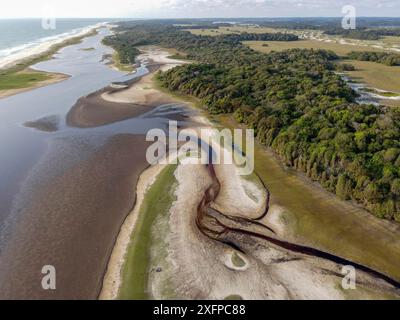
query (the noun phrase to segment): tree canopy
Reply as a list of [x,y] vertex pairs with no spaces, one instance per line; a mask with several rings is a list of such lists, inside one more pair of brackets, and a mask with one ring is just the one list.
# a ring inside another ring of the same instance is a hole
[[260,142],[274,150],[285,164],[301,171],[328,190],[345,200],[353,199],[379,217],[400,220],[400,108],[356,104],[356,93],[335,73],[337,54],[323,50],[294,49],[266,54],[254,51],[241,43],[242,36],[197,36],[170,26],[146,25],[132,25],[110,39],[117,49],[146,44],[153,44],[176,48],[196,63],[178,67],[158,75],[160,83],[168,89],[197,97],[212,114],[233,113],[237,121],[254,129]]

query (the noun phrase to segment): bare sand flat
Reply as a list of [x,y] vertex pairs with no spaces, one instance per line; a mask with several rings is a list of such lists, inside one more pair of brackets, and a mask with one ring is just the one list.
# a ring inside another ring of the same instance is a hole
[[169,53],[164,50],[151,47],[141,47],[143,54],[138,57],[139,60],[148,64],[149,73],[126,87],[118,88],[111,86],[85,97],[81,98],[70,111],[67,116],[67,125],[74,127],[79,127],[83,128],[99,126],[135,117],[151,110],[158,106],[176,102],[176,99],[156,89],[154,85],[154,76],[157,70],[167,70],[181,64],[185,63],[178,60],[168,59]]

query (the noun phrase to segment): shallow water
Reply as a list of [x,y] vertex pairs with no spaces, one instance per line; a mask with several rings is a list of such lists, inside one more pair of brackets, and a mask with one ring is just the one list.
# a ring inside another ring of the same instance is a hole
[[[68,127],[65,120],[66,115],[79,98],[101,89],[114,82],[122,82],[148,73],[144,66],[138,69],[136,74],[125,74],[111,69],[103,58],[105,54],[113,53],[111,49],[101,44],[102,38],[111,32],[104,27],[98,35],[86,38],[82,43],[64,48],[53,59],[34,65],[36,69],[67,74],[71,76],[68,80],[6,98],[0,99],[0,145],[2,149],[0,156],[0,288],[0,298],[74,298],[95,299],[99,292],[102,279],[115,238],[124,219],[133,204],[133,187],[139,173],[147,165],[144,158],[146,143],[143,135],[152,128],[167,129],[169,117],[187,112],[182,107],[171,105],[162,106],[140,117],[94,128],[84,129]],[[60,274],[60,288],[55,292],[43,292],[40,286],[41,276],[40,267],[54,262]],[[32,122],[44,118],[51,119],[55,132],[46,132],[24,126],[25,122]],[[85,48],[96,48],[85,52]]]
[[39,44],[49,41],[61,39],[71,35],[75,35],[87,27],[103,23],[111,20],[99,19],[56,19],[55,29],[46,29],[42,27],[42,19],[0,19],[0,62],[1,58],[36,46]]

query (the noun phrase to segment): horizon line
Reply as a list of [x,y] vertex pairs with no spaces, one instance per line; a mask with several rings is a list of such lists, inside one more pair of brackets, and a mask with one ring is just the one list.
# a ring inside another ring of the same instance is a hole
[[[324,15],[320,16],[270,16],[248,17],[244,16],[228,17],[83,17],[54,17],[57,19],[119,19],[130,20],[128,19],[137,20],[191,20],[214,19],[268,19],[289,19],[287,18],[296,19],[301,19],[324,18],[335,18],[342,19],[344,16],[327,16]],[[0,17],[0,20],[35,19],[41,19],[44,17],[32,16],[27,16],[25,17]],[[356,18],[382,18],[399,19],[400,16],[360,16]]]

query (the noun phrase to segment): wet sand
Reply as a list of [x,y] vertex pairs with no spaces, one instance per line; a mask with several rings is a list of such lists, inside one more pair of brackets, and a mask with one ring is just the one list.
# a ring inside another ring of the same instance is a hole
[[56,132],[59,128],[60,120],[59,116],[55,115],[51,115],[53,116],[48,116],[32,121],[28,121],[24,123],[24,126],[30,128],[45,132]]
[[[170,60],[163,62],[167,53],[162,51],[158,51],[159,54],[155,53],[151,54],[152,60],[148,66],[149,74],[143,76],[126,85],[126,87],[118,88],[112,85],[99,91],[82,98],[77,102],[67,115],[67,124],[72,127],[85,128],[95,127],[120,121],[136,117],[150,111],[156,107],[176,102],[176,99],[154,88],[153,79],[155,73],[159,70],[165,70],[169,68],[171,63]],[[178,65],[175,60],[173,65]]]
[[83,128],[91,128],[108,124],[136,117],[150,110],[156,106],[145,106],[134,103],[124,103],[124,104],[105,101],[101,96],[103,92],[107,92],[113,89],[105,89],[80,99],[70,111],[67,115],[66,119],[67,123],[70,127]]

